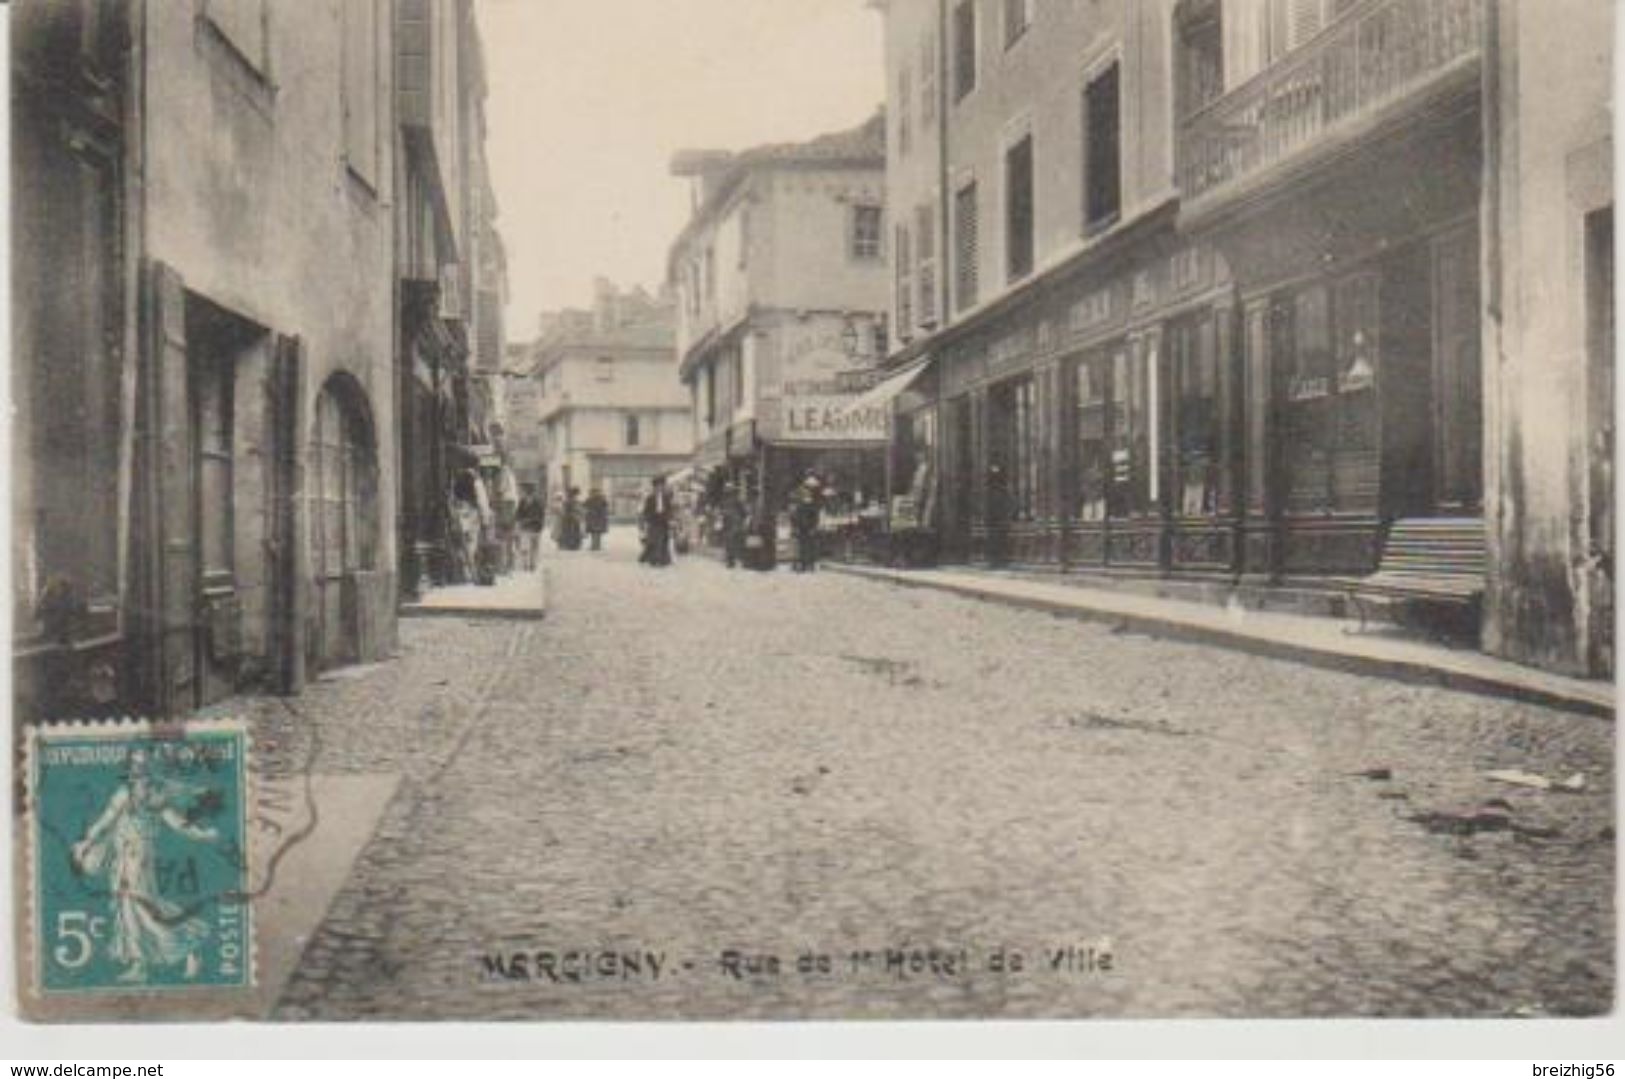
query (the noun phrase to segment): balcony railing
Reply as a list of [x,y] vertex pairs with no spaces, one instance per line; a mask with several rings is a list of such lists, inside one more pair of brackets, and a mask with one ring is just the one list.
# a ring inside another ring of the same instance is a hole
[[1347,13],[1314,38],[1246,82],[1195,112],[1183,124],[1180,170],[1183,195],[1189,200],[1264,171],[1342,128],[1352,126],[1479,57],[1485,18],[1483,0],[1376,0]]

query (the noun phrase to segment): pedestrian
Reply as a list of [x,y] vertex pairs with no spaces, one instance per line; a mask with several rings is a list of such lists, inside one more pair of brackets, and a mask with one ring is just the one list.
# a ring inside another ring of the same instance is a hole
[[655,476],[652,482],[650,492],[645,498],[640,519],[643,531],[643,550],[639,561],[645,564],[658,567],[671,565],[670,532],[673,509],[672,497],[666,486],[664,476]]
[[515,550],[518,538],[517,509],[520,496],[516,479],[512,470],[504,462],[497,470],[492,486],[496,532],[498,572],[506,574],[513,570],[515,562]]
[[736,486],[728,482],[723,489],[718,510],[726,566],[731,569],[743,562],[745,557],[747,510]]
[[985,503],[988,544],[988,561],[992,567],[1005,567],[1009,561],[1009,542],[1011,503],[1007,479],[1004,468],[995,461],[988,468],[986,480]]
[[580,549],[582,541],[582,512],[579,487],[570,487],[566,492],[561,513],[560,532],[558,538],[558,544],[561,550],[575,551]]
[[796,550],[795,572],[811,572],[816,570],[819,519],[822,507],[823,494],[818,480],[810,469],[805,478],[792,493],[790,515]]
[[476,583],[478,579],[481,522],[476,475],[470,470],[462,470],[454,476],[449,498],[449,517],[455,578],[464,583]]
[[598,551],[602,549],[602,539],[608,528],[609,509],[607,499],[595,485],[590,491],[583,505],[586,530],[590,538],[590,550]]
[[542,534],[545,528],[546,508],[544,501],[537,495],[535,484],[523,484],[522,495],[515,514],[521,545],[521,564],[526,571],[533,571],[537,568]]

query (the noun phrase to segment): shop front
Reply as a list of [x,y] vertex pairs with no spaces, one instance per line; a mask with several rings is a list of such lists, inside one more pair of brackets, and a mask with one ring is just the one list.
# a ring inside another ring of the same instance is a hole
[[1102,260],[942,349],[934,404],[900,417],[900,430],[926,424],[941,480],[933,493],[941,502],[935,525],[944,559],[1137,572],[1233,573],[1238,559],[1236,504],[1240,363],[1235,351],[1233,288],[1224,261],[1210,247],[1179,242],[1166,226],[1110,260]]

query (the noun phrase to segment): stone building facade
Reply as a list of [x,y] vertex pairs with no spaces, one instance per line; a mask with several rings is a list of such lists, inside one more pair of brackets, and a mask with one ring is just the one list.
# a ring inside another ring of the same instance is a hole
[[[1600,514],[1610,433],[1578,403],[1612,376],[1600,354],[1606,217],[1606,16],[1582,0],[1531,48],[1495,26],[1516,23],[1520,5],[1468,0],[1193,0],[1052,5],[1020,0],[887,0],[888,196],[894,219],[892,301],[898,452],[935,463],[934,522],[947,558],[1015,560],[1104,575],[1165,576],[1337,590],[1378,568],[1396,528],[1427,536],[1442,564],[1489,550],[1482,633],[1489,649],[1570,671],[1605,669],[1599,650],[1576,643],[1603,623],[1598,568],[1611,563],[1611,514]],[[1534,88],[1493,90],[1491,59],[1581,57]],[[1569,356],[1563,377],[1532,390],[1529,354]],[[1527,318],[1503,320],[1485,272],[1528,301]],[[1574,287],[1563,305],[1532,285],[1561,271]],[[1522,228],[1529,257],[1485,253]],[[1552,610],[1567,627],[1560,643],[1535,641]],[[1485,366],[1484,333],[1500,337],[1498,363]],[[1521,160],[1501,149],[1522,132]]]
[[692,447],[689,400],[677,375],[673,306],[668,298],[649,296],[642,288],[622,291],[603,279],[595,283],[594,309],[552,311],[542,315],[542,333],[529,352],[527,392],[510,395],[509,426],[515,430],[534,422],[539,435],[543,487],[549,495],[561,495],[574,486],[584,496],[596,487],[608,498],[612,517],[623,520],[635,519],[653,476],[671,474],[686,465]]
[[879,114],[857,128],[793,144],[763,146],[740,152],[684,151],[673,160],[672,172],[692,180],[695,210],[668,256],[668,276],[677,296],[679,369],[693,400],[696,473],[707,478],[713,495],[725,478],[735,480],[764,523],[784,508],[791,488],[810,468],[847,495],[877,498],[883,494],[888,417],[883,409],[846,410],[873,381],[886,339],[885,119]]
[[[14,231],[14,667],[18,715],[27,719],[114,713],[181,715],[243,691],[296,692],[322,669],[382,658],[395,648],[401,468],[415,457],[396,405],[421,266],[447,267],[446,255],[424,258],[403,236],[451,230],[406,160],[412,113],[407,97],[416,0],[349,0],[317,7],[280,0],[190,0],[161,4],[32,0],[13,11]],[[464,45],[472,35],[471,8],[448,1]],[[460,94],[470,81],[452,71],[450,86]]]

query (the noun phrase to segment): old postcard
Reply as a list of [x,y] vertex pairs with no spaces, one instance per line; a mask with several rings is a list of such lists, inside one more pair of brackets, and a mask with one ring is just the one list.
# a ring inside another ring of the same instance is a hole
[[1599,0],[16,0],[10,15],[13,939],[19,1014],[33,1021],[1606,1017],[1616,1003],[1613,5]]

